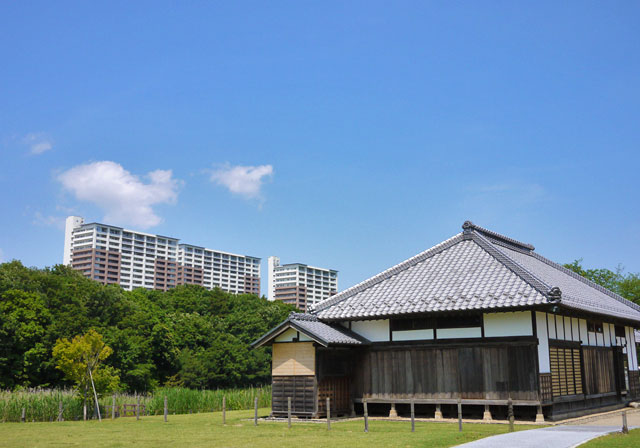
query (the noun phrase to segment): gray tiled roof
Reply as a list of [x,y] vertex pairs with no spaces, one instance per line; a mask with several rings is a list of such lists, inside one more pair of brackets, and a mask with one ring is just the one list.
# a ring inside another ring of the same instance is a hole
[[360,345],[367,344],[370,342],[362,337],[339,325],[332,325],[321,321],[315,315],[292,312],[285,321],[253,343],[252,346],[257,347],[268,343],[288,328],[293,328],[305,334],[312,339],[325,346],[332,345]]
[[548,260],[534,252],[534,247],[466,222],[462,233],[316,305],[311,311],[322,320],[365,319],[433,312],[523,307],[553,303],[576,309],[633,320],[640,322],[640,307]]

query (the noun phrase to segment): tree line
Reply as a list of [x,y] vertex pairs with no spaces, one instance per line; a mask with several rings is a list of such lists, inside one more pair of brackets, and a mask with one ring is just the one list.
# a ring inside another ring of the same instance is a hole
[[24,267],[19,261],[0,264],[0,389],[13,389],[23,387],[62,387],[73,385],[56,366],[53,351],[57,341],[73,338],[93,330],[101,335],[104,342],[113,352],[103,362],[119,379],[119,388],[124,391],[148,391],[160,386],[183,386],[193,388],[230,388],[264,384],[270,381],[270,350],[266,348],[251,350],[250,343],[283,320],[294,308],[279,301],[270,302],[255,295],[227,293],[219,289],[209,290],[197,285],[183,285],[165,292],[142,289],[126,291],[116,285],[102,285],[63,265],[42,269]]
[[[243,294],[237,295],[217,289],[210,291],[195,285],[180,286],[166,292],[142,289],[126,291],[116,285],[102,285],[63,265],[42,269],[24,267],[19,261],[0,264],[0,389],[13,389],[23,387],[57,387],[72,386],[73,382],[58,367],[52,351],[57,343],[95,330],[112,352],[104,361],[107,371],[119,378],[118,388],[124,391],[148,391],[160,386],[182,386],[192,388],[230,388],[266,384],[270,379],[270,348],[250,349],[250,343],[283,320],[295,308],[278,301],[270,302],[255,295]],[[566,267],[640,305],[640,275],[621,270],[587,269],[577,260]]]

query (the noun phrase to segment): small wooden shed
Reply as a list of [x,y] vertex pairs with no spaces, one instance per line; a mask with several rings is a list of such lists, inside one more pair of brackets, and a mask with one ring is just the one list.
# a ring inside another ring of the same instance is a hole
[[288,411],[288,398],[292,399],[292,413],[299,417],[317,417],[326,416],[326,398],[330,397],[333,415],[344,414],[351,411],[352,402],[349,386],[350,380],[349,376],[351,364],[348,358],[351,352],[347,349],[368,344],[366,339],[341,326],[323,323],[314,315],[298,313],[291,313],[287,320],[255,342],[253,347],[272,344],[272,415],[277,416],[286,416]]

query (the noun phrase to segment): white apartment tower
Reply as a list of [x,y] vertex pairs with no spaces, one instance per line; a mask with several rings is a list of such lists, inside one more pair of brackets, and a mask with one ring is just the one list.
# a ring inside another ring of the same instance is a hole
[[180,239],[136,231],[99,223],[85,223],[82,217],[69,216],[66,221],[63,263],[81,271],[85,276],[105,284],[118,284],[127,290],[141,288],[167,290],[181,284],[198,284],[210,289],[217,287],[232,293],[260,294],[260,258],[229,253],[180,243]]
[[279,257],[271,256],[268,260],[268,300],[279,300],[296,306],[304,312],[311,305],[328,298],[337,292],[338,283],[336,270],[315,267],[300,263],[296,263],[281,265]]

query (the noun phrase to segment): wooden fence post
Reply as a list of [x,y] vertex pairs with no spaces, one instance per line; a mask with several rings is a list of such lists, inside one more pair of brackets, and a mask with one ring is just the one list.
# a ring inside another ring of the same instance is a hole
[[257,426],[258,424],[258,397],[256,396],[254,400],[254,426]]
[[291,397],[289,397],[287,398],[288,406],[288,410],[287,414],[288,422],[288,427],[290,430],[291,426]]
[[115,409],[116,401],[115,394],[113,394],[112,399],[111,417],[112,421],[115,417]]
[[136,414],[136,420],[139,420],[140,418],[140,395],[137,395],[137,399]]
[[628,434],[629,430],[628,431],[627,418],[627,412],[625,411],[623,411],[622,416],[622,433],[624,434]]
[[457,408],[458,412],[458,420],[459,432],[462,432],[462,409],[461,398],[458,398]]
[[26,422],[26,409],[27,408],[23,407],[21,413],[21,422],[24,423]]
[[363,432],[367,433],[369,432],[368,419],[368,410],[367,403],[366,399],[363,399],[364,420],[365,427]]
[[223,396],[222,405],[222,421],[223,425],[226,425],[226,396]]
[[415,432],[415,409],[414,402],[412,399],[410,403],[411,421],[411,432]]
[[166,394],[164,397],[164,422],[167,422],[168,414],[168,400]]
[[509,427],[509,431],[512,432],[514,431],[514,418],[513,405],[511,397],[509,397],[508,402],[508,413]]
[[331,425],[330,420],[331,422],[330,407],[330,397],[327,397],[326,400],[327,421],[327,430],[329,430],[331,429]]
[[58,418],[58,422],[64,421],[63,420],[63,402],[61,401],[59,401]]

